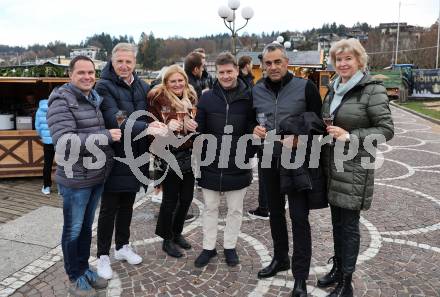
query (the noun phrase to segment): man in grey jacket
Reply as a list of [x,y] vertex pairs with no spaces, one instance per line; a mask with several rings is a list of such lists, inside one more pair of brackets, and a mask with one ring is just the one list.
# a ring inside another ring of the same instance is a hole
[[53,142],[56,147],[55,158],[57,162],[57,167],[55,179],[58,185],[60,193],[63,199],[63,210],[64,222],[61,243],[63,252],[65,269],[71,283],[69,290],[71,296],[96,296],[96,290],[107,287],[107,281],[97,276],[96,272],[91,270],[88,263],[92,233],[92,227],[95,211],[103,190],[103,184],[110,171],[114,155],[110,143],[120,140],[121,134],[120,129],[106,129],[103,117],[99,107],[103,100],[93,89],[95,82],[95,69],[93,61],[89,58],[84,56],[78,56],[71,60],[69,67],[70,82],[54,90],[49,97],[47,119]]
[[[294,77],[288,70],[288,54],[282,45],[273,42],[265,47],[262,54],[264,67],[267,73],[267,77],[259,81],[252,90],[253,98],[253,106],[260,124],[254,128],[254,134],[260,138],[266,138],[266,131],[270,135],[280,132],[280,123],[290,115],[299,115],[305,112],[315,112],[319,117],[322,103],[319,93],[312,81]],[[269,217],[274,249],[274,256],[272,262],[258,273],[258,278],[265,278],[275,276],[279,271],[290,269],[290,262],[288,256],[289,245],[285,215],[285,198],[280,189],[280,176],[282,141],[289,147],[296,146],[296,137],[289,146],[286,141],[293,139],[289,137],[281,141],[274,141],[273,150],[269,159],[263,153],[261,168],[262,178],[268,194]],[[307,297],[306,283],[309,273],[311,254],[311,240],[310,227],[308,219],[309,209],[307,198],[304,191],[297,191],[288,195],[289,211],[292,222],[292,230],[294,245],[292,260],[292,271],[295,281],[292,297]]]

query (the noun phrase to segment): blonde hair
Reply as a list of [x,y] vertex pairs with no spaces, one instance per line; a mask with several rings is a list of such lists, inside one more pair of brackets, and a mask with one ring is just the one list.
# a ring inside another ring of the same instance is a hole
[[[176,64],[168,67],[163,74],[162,79],[162,83],[157,86],[157,90],[156,95],[153,99],[154,101],[160,94],[164,94],[170,101],[172,107],[176,110],[181,110],[185,108],[183,107],[188,107],[197,103],[197,95],[193,87],[189,85],[188,78],[183,68]],[[175,73],[179,73],[183,76],[185,81],[185,85],[181,99],[174,94],[173,92],[168,89],[166,85],[170,77]]]
[[359,63],[362,70],[366,70],[368,60],[368,56],[364,48],[361,44],[358,39],[353,38],[345,39],[339,41],[332,45],[329,53],[331,60],[331,62],[336,70],[336,55],[343,53],[353,53],[357,59]]

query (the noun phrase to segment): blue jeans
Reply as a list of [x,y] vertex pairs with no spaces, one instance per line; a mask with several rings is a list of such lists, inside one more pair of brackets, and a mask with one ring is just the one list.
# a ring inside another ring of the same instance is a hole
[[96,208],[104,188],[103,183],[95,186],[84,188],[71,188],[60,185],[58,185],[60,193],[63,198],[63,212],[64,222],[61,242],[64,259],[64,266],[68,276],[71,281],[76,281],[89,267],[88,260],[90,256],[90,251],[92,232],[92,226]]

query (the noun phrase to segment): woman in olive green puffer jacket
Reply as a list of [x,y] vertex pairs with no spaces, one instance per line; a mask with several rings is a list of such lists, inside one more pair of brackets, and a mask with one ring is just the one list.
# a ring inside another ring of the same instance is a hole
[[[369,209],[372,203],[374,182],[374,165],[367,167],[363,162],[374,164],[377,144],[391,139],[394,134],[394,127],[386,91],[383,85],[364,72],[367,62],[367,56],[364,49],[357,39],[340,40],[333,45],[330,51],[331,59],[338,75],[331,85],[323,104],[322,111],[323,118],[332,118],[333,124],[327,125],[327,131],[333,138],[333,143],[325,145],[322,154],[323,167],[327,178],[328,201],[331,207],[335,255],[333,259],[333,268],[329,273],[318,280],[318,287],[326,287],[338,282],[337,286],[329,296],[354,296],[351,281],[359,251],[360,239],[359,225],[360,211]],[[353,153],[353,158],[342,162],[342,150],[344,154]],[[357,150],[351,151],[355,146],[358,139],[359,145]],[[370,141],[372,136],[379,141]]]

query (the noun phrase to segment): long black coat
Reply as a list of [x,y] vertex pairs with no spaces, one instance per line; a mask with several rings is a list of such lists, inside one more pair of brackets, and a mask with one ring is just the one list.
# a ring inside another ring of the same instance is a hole
[[[280,122],[281,134],[290,135],[308,135],[309,139],[307,146],[305,161],[303,165],[296,169],[291,169],[281,168],[280,179],[281,193],[287,193],[301,191],[305,191],[309,209],[318,209],[328,207],[326,185],[326,181],[321,167],[315,168],[310,168],[309,163],[311,151],[312,137],[315,135],[323,135],[325,131],[325,127],[323,121],[313,112],[306,112],[299,115],[292,115]],[[292,157],[295,157],[295,149],[292,152]]]
[[[135,111],[141,110],[145,111],[147,108],[147,101],[146,99],[149,88],[148,84],[139,78],[134,73],[134,81],[130,86],[117,76],[110,61],[109,61],[102,71],[101,77],[96,86],[96,90],[103,98],[103,102],[101,108],[107,129],[118,128],[115,116],[119,109],[127,111],[128,116]],[[105,191],[112,192],[137,192],[140,187],[140,183],[131,170],[129,166],[123,163],[116,161],[109,177],[105,185]],[[133,152],[135,158],[143,154],[147,149],[147,140],[145,137],[135,142],[132,141],[131,145]],[[147,122],[146,118],[142,117],[137,119],[133,127],[131,140],[146,128]],[[122,141],[111,144],[117,157],[125,158],[124,145],[124,133],[125,123],[121,128],[123,132]],[[147,165],[140,169],[147,175]]]
[[[205,134],[211,134],[216,138],[217,144],[215,154],[215,160],[210,165],[201,167],[201,176],[198,182],[200,187],[216,191],[227,191],[238,190],[249,186],[252,180],[252,174],[250,169],[241,169],[236,166],[235,158],[237,151],[237,141],[243,135],[251,133],[251,129],[255,124],[255,116],[252,106],[251,90],[243,81],[239,80],[239,84],[237,88],[234,92],[227,92],[221,88],[220,84],[215,80],[213,89],[206,92],[201,97],[197,106],[197,113],[196,120],[198,124],[198,132]],[[222,137],[227,134],[224,130],[226,125],[233,125],[232,138],[230,152],[228,160],[223,160],[227,164],[226,168],[219,168],[219,162],[221,161],[220,150],[222,143]],[[238,153],[245,153],[245,161],[254,155],[254,151],[252,147],[248,145],[245,152]],[[204,160],[206,151],[206,146],[202,154],[202,160]]]

